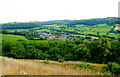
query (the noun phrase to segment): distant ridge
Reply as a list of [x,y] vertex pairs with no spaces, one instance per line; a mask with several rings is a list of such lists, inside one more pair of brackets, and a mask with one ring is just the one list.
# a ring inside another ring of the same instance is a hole
[[120,19],[119,17],[108,17],[106,18],[97,18],[91,19],[77,20],[54,20],[41,22],[37,21],[25,22],[16,22],[8,23],[0,24],[1,27],[2,25],[2,29],[27,29],[41,26],[42,25],[52,25],[56,24],[57,25],[66,25],[70,26],[79,25],[87,25],[91,26],[99,24],[106,24],[111,25],[120,24],[119,18]]

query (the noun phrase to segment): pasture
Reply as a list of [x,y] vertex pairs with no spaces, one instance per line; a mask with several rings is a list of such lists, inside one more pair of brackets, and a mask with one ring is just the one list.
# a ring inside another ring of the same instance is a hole
[[1,37],[2,35],[2,40],[28,40],[26,37],[18,35],[14,35],[6,34],[0,34]]
[[114,33],[109,33],[113,27],[114,26],[112,26],[105,24],[100,24],[91,26],[87,25],[78,25],[70,26],[62,25],[58,25],[54,24],[56,25],[43,25],[39,27],[32,28],[26,29],[7,29],[7,31],[12,32],[16,32],[14,31],[21,32],[31,30],[33,30],[37,32],[49,32],[60,31],[64,31],[62,32],[67,31],[74,32],[86,35],[89,34],[103,36],[103,35],[117,38],[118,35]]

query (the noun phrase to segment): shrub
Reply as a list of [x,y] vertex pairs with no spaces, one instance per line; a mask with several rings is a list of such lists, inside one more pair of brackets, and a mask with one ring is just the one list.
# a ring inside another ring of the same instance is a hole
[[89,65],[91,64],[77,64],[76,67],[84,70],[85,69],[89,69],[94,72],[98,71],[95,69],[91,66]]
[[108,62],[108,65],[103,67],[103,73],[111,73],[113,75],[120,75],[120,65],[116,63]]
[[88,64],[79,64],[77,65],[76,66],[76,67],[84,69],[88,68],[90,65]]
[[41,63],[47,64],[51,63],[47,60],[46,60]]
[[58,59],[58,62],[64,62],[64,59]]

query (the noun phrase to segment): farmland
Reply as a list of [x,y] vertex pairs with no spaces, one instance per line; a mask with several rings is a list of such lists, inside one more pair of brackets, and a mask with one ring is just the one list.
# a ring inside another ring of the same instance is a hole
[[[2,53],[4,66],[3,74],[9,74],[11,75],[13,74],[18,75],[25,74],[29,74],[36,75],[34,74],[45,75],[58,75],[56,74],[65,75],[120,75],[120,50],[120,37],[118,37],[120,31],[117,28],[120,23],[118,22],[118,18],[114,17],[112,18],[101,18],[85,20],[59,20],[40,22],[28,22],[20,23],[22,22],[5,23],[0,25],[1,27],[2,33],[0,34],[2,42]],[[9,72],[7,73],[6,72],[9,68]],[[12,66],[15,66],[15,68],[12,68]],[[16,71],[13,70],[16,69]]]
[[[39,27],[32,28],[26,29],[6,29],[6,31],[11,32],[16,32],[14,31],[19,32],[27,32],[32,31],[40,33],[43,32],[41,33],[46,33],[46,32],[51,34],[56,33],[58,33],[58,31],[60,35],[62,33],[59,32],[65,32],[63,33],[66,34],[67,32],[67,35],[73,35],[73,36],[77,34],[80,35],[81,35],[82,33],[83,37],[87,35],[88,36],[93,37],[104,36],[113,38],[117,39],[118,37],[117,36],[119,35],[117,35],[115,30],[112,29],[114,29],[113,27],[118,25],[111,26],[106,24],[99,24],[97,25],[90,26],[84,25],[76,25],[73,27],[69,27],[65,25],[43,25]],[[112,33],[111,30],[113,30]]]
[[29,40],[23,36],[16,35],[4,34],[0,34],[1,37],[2,35],[2,40]]

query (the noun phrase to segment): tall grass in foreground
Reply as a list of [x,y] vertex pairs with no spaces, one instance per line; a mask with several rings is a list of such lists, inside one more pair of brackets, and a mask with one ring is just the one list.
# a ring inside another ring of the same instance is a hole
[[2,74],[5,75],[102,75],[102,73],[89,71],[90,70],[83,70],[73,69],[62,67],[58,65],[50,64],[46,64],[38,62],[31,61],[25,60],[19,60],[10,58],[0,57],[0,60],[2,60],[2,68],[3,66]]

